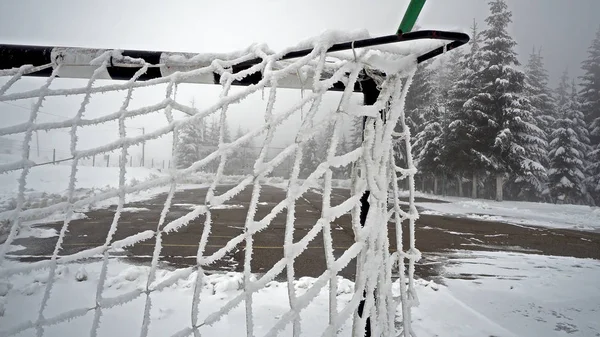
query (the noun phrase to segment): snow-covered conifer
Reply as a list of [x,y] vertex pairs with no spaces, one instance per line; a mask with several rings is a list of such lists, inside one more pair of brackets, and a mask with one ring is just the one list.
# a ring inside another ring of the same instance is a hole
[[509,176],[509,182],[521,186],[518,190],[512,192],[517,196],[524,190],[532,188],[540,192],[543,188],[546,177],[546,171],[536,158],[540,156],[546,144],[543,139],[543,132],[537,125],[532,113],[531,105],[525,93],[525,73],[517,68],[520,64],[514,49],[516,43],[508,33],[507,29],[512,15],[504,0],[492,0],[490,4],[490,15],[486,20],[488,27],[483,33],[484,40],[481,51],[485,66],[479,73],[479,81],[483,85],[479,93],[465,104],[474,109],[474,113],[488,122],[478,127],[479,131],[483,138],[483,147],[488,168],[496,177],[496,200],[503,200],[503,178]]
[[582,67],[584,74],[581,78],[581,89],[580,93],[582,104],[581,108],[590,132],[590,141],[592,148],[588,158],[588,165],[587,170],[589,177],[587,181],[588,189],[593,195],[597,204],[600,204],[600,28],[599,28],[593,41],[588,50],[588,58],[583,62]]
[[584,120],[584,116],[581,110],[581,105],[578,100],[575,83],[573,80],[571,94],[566,103],[560,107],[558,117],[554,124],[554,130],[551,135],[550,150],[549,154],[551,166],[549,173],[550,191],[553,198],[556,202],[565,203],[580,203],[588,201],[584,182],[585,178],[585,156],[589,148],[588,141],[589,143],[588,132]]

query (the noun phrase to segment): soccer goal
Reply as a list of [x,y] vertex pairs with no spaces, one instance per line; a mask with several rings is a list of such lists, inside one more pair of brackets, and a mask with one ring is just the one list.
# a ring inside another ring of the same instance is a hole
[[[364,336],[367,329],[372,336],[411,336],[411,309],[418,301],[413,284],[413,272],[421,254],[415,245],[414,226],[418,215],[414,201],[414,173],[411,155],[410,131],[404,121],[404,100],[418,64],[468,42],[467,34],[441,31],[417,31],[378,37],[331,32],[277,53],[260,44],[229,54],[204,54],[34,46],[0,45],[0,102],[33,101],[26,122],[0,127],[0,136],[21,136],[24,142],[18,160],[0,165],[0,173],[19,172],[16,206],[0,213],[0,220],[8,224],[10,230],[0,249],[0,279],[9,284],[17,275],[43,271],[46,276],[41,299],[34,317],[0,329],[3,337],[35,332],[40,337],[52,326],[90,315],[89,336],[96,336],[109,312],[134,300],[144,302],[140,317],[139,336],[152,335],[157,318],[151,312],[161,292],[183,280],[191,281],[187,319],[172,336],[212,336],[220,330],[211,330],[235,309],[243,306],[244,318],[236,324],[244,325],[247,336],[280,334],[300,336],[310,331],[312,322],[301,317],[318,296],[327,297],[327,323],[317,334],[325,336],[343,335]],[[207,119],[218,114],[219,144],[202,158],[182,167],[174,158],[166,174],[135,184],[127,184],[129,149],[159,137],[172,137],[173,153],[178,151],[179,134],[186,125]],[[29,175],[40,163],[30,159],[35,132],[61,130],[68,132],[70,170],[66,200],[48,205],[25,206]],[[114,296],[107,289],[107,270],[113,252],[151,242],[153,249],[145,286]],[[57,211],[66,214],[50,256],[35,262],[15,263],[8,249],[24,227]],[[117,205],[102,242],[74,253],[66,253],[62,245],[69,232],[75,210],[113,199]],[[61,293],[55,291],[62,267],[92,259],[102,266],[87,282],[94,282],[94,301],[61,312],[47,311],[49,301]],[[214,307],[204,307],[210,266],[238,248],[244,257],[241,284],[237,293]],[[118,188],[86,197],[77,197],[79,170],[84,159],[116,152],[118,156]],[[168,193],[151,230],[135,230],[118,237],[122,212],[133,195],[164,186]],[[196,219],[204,219],[194,262],[164,274],[159,273],[163,239],[193,224]],[[211,251],[206,248],[215,229],[212,213],[244,190],[252,191],[242,231]],[[252,94],[263,92],[266,108],[261,113],[265,123],[228,142],[225,129],[230,109]],[[272,226],[275,217],[284,214],[283,257],[259,274],[253,273],[254,237]],[[174,196],[190,178],[210,165],[215,167],[203,199],[186,213],[167,220]],[[282,275],[287,283],[287,309],[268,327],[257,327],[258,316],[267,314],[253,299]],[[303,291],[299,293],[294,261],[319,236],[327,268]],[[239,178],[228,189],[222,189],[226,168],[235,158],[235,151],[253,141],[261,148],[250,173]],[[285,197],[274,203],[265,216],[257,217],[263,191],[273,170],[285,161],[292,163],[283,184]],[[310,190],[319,190],[322,196],[319,218],[305,231],[296,231],[296,204]],[[307,144],[328,127],[331,131],[325,158],[305,177],[300,177]],[[186,83],[221,86],[218,99],[193,106],[178,98],[178,87]],[[90,148],[81,149],[77,144],[86,127],[109,122],[116,122],[118,138]],[[78,97],[79,107],[65,112],[70,118],[57,122],[39,122],[45,100]],[[363,120],[363,143],[345,152],[339,151],[344,116]],[[291,143],[270,160],[266,155],[275,133],[292,117],[300,121]],[[88,104],[95,97],[117,92],[124,95],[119,107],[92,118],[86,116]],[[344,215],[349,216],[354,242],[344,249],[334,247],[332,223]],[[160,127],[140,135],[126,128],[127,119],[155,113],[163,115]],[[333,170],[350,167],[349,194],[340,202],[332,202]],[[353,260],[357,266],[349,299],[339,300],[339,274]],[[151,87],[162,88],[162,96],[143,106],[130,106],[137,91]],[[338,92],[335,110],[326,113],[326,120],[317,119],[325,94],[332,91]],[[297,100],[283,107],[278,106],[280,89],[298,89]],[[407,207],[400,202],[400,180],[408,180],[409,191]],[[393,152],[399,145],[406,155],[406,167],[397,167]],[[78,85],[66,88],[56,84],[67,78],[80,80]],[[364,104],[355,104],[350,98],[364,94]],[[17,84],[27,79],[33,87],[25,89]],[[393,238],[388,235],[389,226],[395,228]],[[186,117],[174,118],[176,111]]]

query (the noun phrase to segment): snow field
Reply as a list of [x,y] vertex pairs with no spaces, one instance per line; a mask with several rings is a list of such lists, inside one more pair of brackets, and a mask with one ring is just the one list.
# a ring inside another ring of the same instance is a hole
[[449,203],[417,202],[417,206],[427,209],[421,213],[424,214],[462,216],[475,219],[525,225],[582,230],[600,230],[600,207],[577,205],[514,201],[507,201],[497,202],[492,200],[474,199],[454,197],[447,197],[425,194],[418,194],[424,197],[446,201]]
[[[600,285],[596,282],[600,277],[600,262],[595,260],[499,252],[474,252],[460,251],[449,255],[444,268],[444,277],[438,282],[419,280],[415,282],[420,304],[413,309],[413,328],[419,337],[448,336],[593,336],[600,332],[597,316],[600,311]],[[56,283],[44,316],[49,319],[74,309],[85,308],[90,309],[81,316],[45,328],[45,336],[76,336],[87,335],[91,326],[98,277],[101,269],[101,261],[58,267]],[[143,318],[146,284],[150,267],[133,265],[111,259],[106,277],[104,298],[115,298],[132,292],[140,295],[122,305],[103,310],[98,336],[133,335],[138,334]],[[0,331],[4,332],[24,322],[36,319],[48,274],[47,269],[13,276],[0,282],[0,302],[3,313],[0,317]],[[170,336],[190,325],[191,299],[197,273],[193,272],[169,286],[151,293],[151,302],[149,336]],[[253,301],[256,336],[263,336],[289,309],[287,283],[272,281],[253,295]],[[199,303],[199,318],[205,318],[242,292],[244,281],[242,272],[206,275]],[[301,336],[319,336],[327,324],[328,290],[324,287],[307,308],[300,313],[303,323]],[[201,327],[200,331],[213,335],[241,335],[245,334],[244,305],[239,305],[214,325]],[[337,297],[339,311],[350,301],[355,288],[352,281],[338,277]],[[316,278],[302,277],[294,282],[295,293],[299,297],[315,284]],[[154,284],[159,284],[182,271],[158,268]],[[350,336],[351,328],[348,320],[339,332],[339,336]],[[282,336],[291,334],[291,324],[282,332]],[[31,329],[16,336],[28,336],[35,330]],[[400,295],[396,282],[393,288],[394,296]]]

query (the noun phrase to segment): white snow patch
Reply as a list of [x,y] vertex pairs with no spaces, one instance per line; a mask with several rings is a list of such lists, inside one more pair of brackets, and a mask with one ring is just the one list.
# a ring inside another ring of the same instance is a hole
[[15,252],[23,250],[27,248],[27,247],[20,245],[10,245],[8,249],[8,252]]
[[243,209],[245,208],[244,205],[235,205],[223,204],[221,205],[213,206],[209,207],[214,210],[223,209]]
[[83,266],[76,272],[75,279],[76,281],[81,282],[85,281],[88,279],[88,275],[87,272]]
[[496,250],[501,251],[522,252],[542,252],[541,250],[526,248],[520,246],[502,245],[490,245],[486,244],[466,243],[462,243],[461,246],[474,246],[483,248]]
[[444,232],[449,234],[462,236],[465,235],[476,235],[473,233],[464,232],[460,232],[444,230]]
[[[27,177],[27,188],[40,192],[59,194],[63,193],[67,190],[71,169],[71,165],[46,165],[33,168]],[[119,167],[99,167],[79,166],[76,175],[77,180],[76,189],[118,188],[119,178]],[[155,176],[162,175],[159,171],[140,167],[127,168],[126,175],[126,184],[131,184],[137,182],[146,180]],[[0,194],[8,194],[13,195],[17,189],[21,171],[17,170],[0,175]]]
[[439,216],[444,215],[444,214],[445,213],[432,210],[422,210],[424,211],[420,211],[419,214],[424,215],[435,215]]
[[[220,205],[216,205],[210,206],[211,211],[212,210],[231,209],[244,209],[245,207],[244,205],[234,204],[222,204]],[[186,209],[193,210],[200,206],[204,205],[185,203],[176,203],[172,205],[174,206],[184,208]]]
[[417,202],[416,205],[425,209],[421,214],[461,216],[474,219],[524,225],[582,230],[600,230],[600,207],[596,207],[580,205],[559,204],[513,201],[506,201],[498,202],[490,200],[475,200],[467,198],[447,197],[419,193],[419,196],[446,201],[448,203],[424,202]]
[[[508,329],[516,336],[556,336],[568,334],[580,336],[595,336],[600,333],[600,322],[597,318],[600,311],[600,286],[597,281],[600,277],[600,260],[500,252],[478,252],[474,253],[458,252],[451,264],[446,267],[446,275],[477,277],[473,279],[458,279],[454,278],[445,280],[449,291],[466,306],[480,315]],[[444,333],[441,335],[458,335]],[[427,324],[433,323],[428,319]]]
[[32,226],[23,226],[19,231],[17,238],[28,238],[32,237],[37,238],[49,238],[53,237],[58,236],[58,232],[52,228],[44,228]]
[[[450,263],[444,269],[446,287],[429,281],[416,280],[416,288],[421,304],[413,310],[413,327],[418,336],[554,336],[570,332],[574,335],[593,336],[600,332],[600,324],[596,318],[600,308],[600,262],[595,260],[501,252],[481,252],[473,253],[458,251],[451,256]],[[65,266],[57,272],[56,281],[44,317],[52,317],[73,309],[93,307],[101,261],[85,264],[73,264],[68,267],[79,271],[73,276]],[[0,318],[0,331],[13,327],[28,320],[35,320],[49,271],[43,270],[25,274],[17,274],[0,283],[0,294],[4,293],[4,316]],[[152,293],[151,326],[149,336],[171,335],[188,324],[196,273],[181,278],[172,285]],[[287,310],[289,305],[286,283],[272,281],[253,295],[256,335],[264,335]],[[206,275],[201,295],[200,318],[206,317],[239,294],[243,288],[243,273],[226,273]],[[146,296],[142,294],[126,304],[104,310],[98,336],[138,335]],[[114,259],[110,263],[103,296],[109,298],[145,289],[149,270],[148,266],[134,266]],[[301,312],[303,324],[303,333],[307,335],[319,335],[327,324],[328,290],[324,288],[308,307]],[[239,305],[215,325],[200,329],[209,335],[237,336],[245,334],[244,316],[244,305]],[[46,328],[46,336],[87,335],[93,315],[86,315]],[[348,303],[354,290],[354,283],[338,276],[338,311]],[[316,278],[302,277],[295,282],[296,293],[299,297],[315,284]],[[155,285],[182,271],[158,269]],[[349,320],[342,327],[338,336],[350,336],[351,328]],[[398,296],[398,287],[396,282],[392,290]],[[19,262],[6,261],[11,267]],[[284,334],[292,333],[288,326]]]
[[[28,226],[44,224],[49,224],[59,222],[63,222],[66,218],[65,213],[57,212],[41,219],[30,221],[24,221],[23,224],[24,226]],[[73,212],[70,219],[73,220],[79,220],[87,218],[86,214],[82,212]]]
[[149,211],[149,209],[148,208],[138,207],[126,207],[122,208],[121,212],[136,212]]
[[192,209],[192,210],[201,205],[196,204],[182,203],[173,203],[172,206],[184,208],[188,209]]

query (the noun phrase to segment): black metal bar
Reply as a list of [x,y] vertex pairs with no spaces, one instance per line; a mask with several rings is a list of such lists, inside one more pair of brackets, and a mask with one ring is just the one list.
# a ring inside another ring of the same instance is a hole
[[[436,56],[465,44],[469,41],[469,35],[462,33],[456,32],[429,30],[423,30],[358,40],[351,42],[345,42],[332,45],[327,51],[334,52],[374,46],[379,45],[425,39],[432,39],[450,41],[445,47],[438,48],[417,57],[417,62],[421,63]],[[5,44],[0,46],[0,69],[7,69],[19,67],[26,64],[38,66],[54,62],[51,58],[51,52],[56,47],[46,46],[16,45]],[[121,55],[136,58],[140,58],[151,64],[158,64],[162,54],[170,52],[156,51],[124,50]],[[111,78],[117,80],[129,80],[138,68],[134,67],[123,67],[110,65],[107,69]],[[258,83],[262,78],[260,73],[248,76],[240,81],[234,81],[234,85],[246,86]],[[293,59],[310,54],[313,49],[309,48],[290,52],[282,56],[281,60]],[[237,64],[233,66],[234,73],[248,68],[253,65],[263,61],[259,57],[251,60]],[[142,81],[162,77],[160,69],[155,67],[150,69],[138,79]],[[48,77],[53,69],[46,69],[38,72],[26,74],[25,76]],[[335,91],[343,91],[346,87],[340,82],[335,84],[330,90]],[[361,93],[361,83],[357,82],[353,90]],[[218,84],[219,75],[215,74],[214,83]]]
[[[364,81],[362,82],[363,96],[363,104],[367,106],[371,106],[375,104],[379,96],[380,92],[375,81],[369,77]],[[370,206],[369,200],[370,192],[368,189],[361,197],[360,202],[360,223],[362,227],[364,227]],[[363,298],[360,302],[358,308],[358,313],[361,318],[364,313],[365,300],[366,296],[366,290],[363,294]],[[365,337],[371,337],[371,328],[370,317],[366,318],[365,333]],[[363,117],[363,125],[362,129],[363,131],[362,138],[364,142],[364,130],[366,126],[367,117]],[[384,112],[380,113],[384,116]]]
[[[0,45],[0,69],[6,69],[17,68],[26,65],[40,66],[51,63],[51,54],[53,47],[41,46],[15,45]],[[46,77],[50,76],[52,72],[51,67],[35,73],[35,76]]]
[[[453,46],[447,50],[453,49],[467,43],[470,39],[467,34],[456,32],[429,30],[418,31],[384,36],[335,44],[326,51],[329,52],[334,52],[374,46],[379,45],[410,41],[425,39],[432,39],[448,41],[452,41]],[[301,57],[309,54],[314,50],[311,48],[290,52],[282,56],[281,60],[291,59]],[[262,59],[257,58],[239,64],[239,66],[252,65],[262,62]],[[440,54],[436,54],[417,60],[420,63]],[[438,48],[443,53],[443,48]]]

